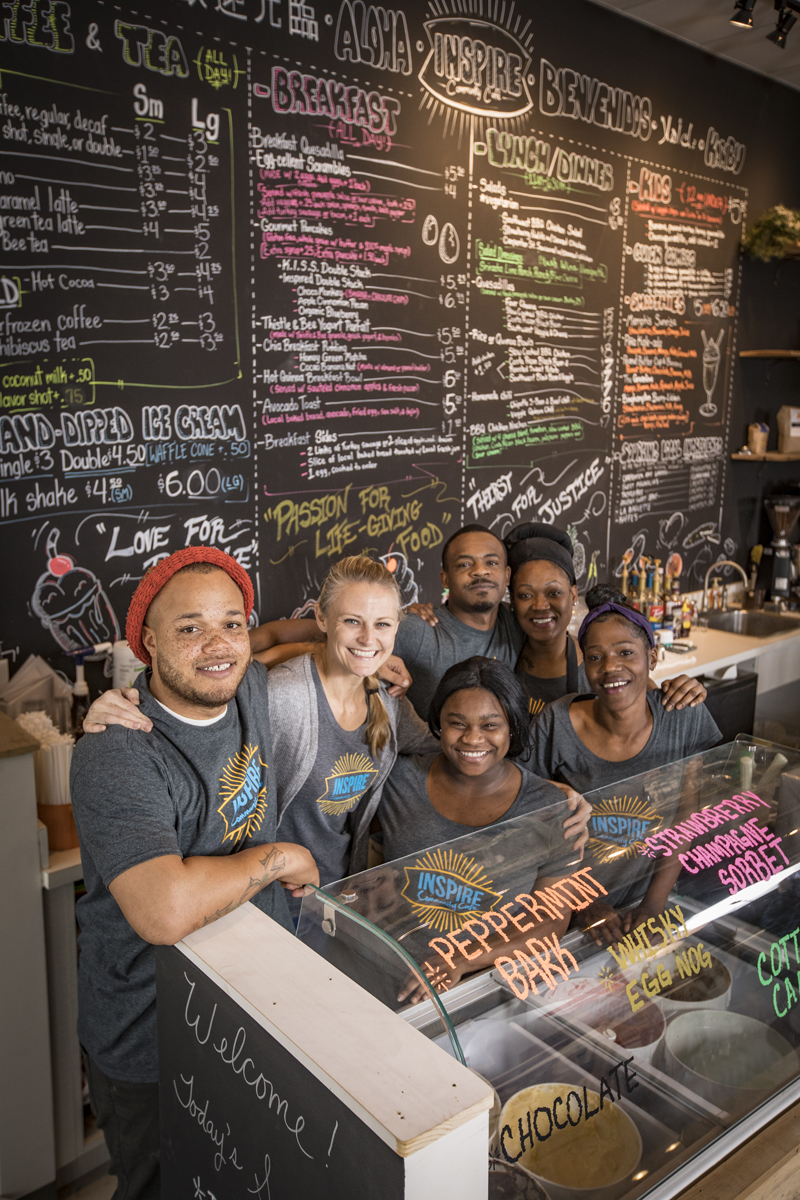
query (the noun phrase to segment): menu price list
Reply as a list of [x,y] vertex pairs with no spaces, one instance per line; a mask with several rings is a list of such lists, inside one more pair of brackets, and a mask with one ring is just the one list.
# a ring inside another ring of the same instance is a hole
[[[438,549],[456,526],[460,507],[461,407],[464,328],[446,319],[456,304],[442,266],[460,252],[454,227],[441,216],[448,171],[422,153],[409,153],[410,136],[402,137],[405,97],[372,92],[373,111],[383,113],[383,130],[362,141],[356,110],[321,137],[313,113],[290,101],[291,90],[279,67],[272,67],[273,132],[266,136],[258,123],[251,130],[250,156],[253,206],[255,368],[254,373],[261,507],[267,564],[283,566],[297,595],[297,612],[315,598],[330,562],[344,554],[366,551],[380,558],[394,573],[406,602],[419,598],[424,569],[433,580]],[[342,84],[304,76],[304,93],[318,98]]]
[[725,430],[727,426],[736,314],[735,254],[746,209],[746,192],[731,182],[722,184],[704,177],[632,165],[628,175],[621,342],[620,401],[615,413],[615,459],[619,462],[612,513],[619,526],[641,525],[657,517],[659,548],[681,552],[684,570],[699,579],[721,539],[721,512],[725,466]]
[[576,570],[582,586],[597,575],[598,562],[606,560],[611,451],[610,423],[615,383],[616,310],[608,300],[619,287],[623,190],[620,164],[590,146],[579,156],[551,134],[539,130],[515,137],[490,122],[484,137],[473,144],[473,169],[470,179],[474,254],[470,267],[467,414],[468,508],[502,532],[522,520],[537,519],[566,525],[576,545]]
[[[49,594],[55,581],[65,594],[77,580],[49,569],[56,560],[69,561],[106,596],[105,611],[124,613],[132,586],[148,566],[174,549],[204,541],[229,549],[251,568],[256,562],[252,513],[252,419],[242,392],[234,253],[235,203],[234,150],[230,117],[211,90],[186,84],[189,37],[173,38],[164,69],[156,71],[146,49],[159,44],[160,31],[115,20],[98,10],[92,39],[74,39],[70,55],[54,65],[31,40],[8,44],[0,94],[0,225],[3,301],[0,332],[0,522],[33,540],[36,575],[23,582],[14,606],[34,611],[53,633],[49,612],[39,612],[42,589]],[[73,10],[72,30],[83,24]],[[95,614],[91,629],[104,632]]]

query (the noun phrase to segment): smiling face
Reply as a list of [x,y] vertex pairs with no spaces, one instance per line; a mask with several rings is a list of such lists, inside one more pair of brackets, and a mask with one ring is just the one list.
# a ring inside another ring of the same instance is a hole
[[483,775],[504,760],[509,750],[510,732],[508,720],[502,705],[492,692],[477,688],[454,692],[445,702],[440,713],[440,736],[441,750],[458,773],[470,776]]
[[573,606],[577,598],[577,585],[571,585],[565,572],[558,566],[549,561],[540,560],[523,563],[515,573],[512,588],[513,608],[518,621],[530,642],[542,644],[564,640],[572,616]]
[[615,712],[621,712],[635,705],[645,703],[649,672],[654,666],[657,658],[655,650],[648,647],[632,622],[621,616],[610,616],[596,619],[589,626],[583,641],[584,666],[589,686],[603,705]]
[[316,616],[318,625],[327,635],[325,658],[327,670],[338,673],[345,673],[365,678],[374,675],[392,654],[395,636],[400,616],[395,592],[392,588],[368,583],[353,583],[344,586],[334,594],[324,614],[317,605]]
[[151,692],[160,701],[182,715],[202,719],[215,715],[233,698],[251,660],[242,592],[224,570],[214,569],[209,573],[182,571],[173,576],[161,590],[148,610],[141,640],[152,657],[153,669]]
[[467,612],[479,613],[488,612],[498,607],[503,598],[510,576],[503,543],[491,534],[478,532],[464,533],[455,539],[448,550],[447,567],[440,575],[443,585],[449,589],[449,607]]

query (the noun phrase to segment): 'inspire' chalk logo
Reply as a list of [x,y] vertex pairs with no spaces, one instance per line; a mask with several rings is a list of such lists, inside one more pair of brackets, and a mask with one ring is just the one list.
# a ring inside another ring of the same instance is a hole
[[336,815],[347,812],[356,806],[364,793],[379,773],[372,761],[367,755],[351,753],[340,757],[336,762],[331,773],[326,779],[325,793],[316,800],[322,811],[328,815]]
[[661,824],[661,817],[647,797],[625,795],[621,797],[615,796],[605,799],[594,805],[589,824],[590,839],[588,849],[598,862],[617,861],[635,857],[646,836],[653,833]]
[[266,787],[262,769],[267,770],[269,765],[260,759],[258,745],[246,746],[229,759],[220,779],[221,786],[219,794],[223,801],[217,810],[224,820],[226,829],[222,842],[232,839],[235,843],[259,829],[267,808]]
[[434,850],[426,852],[413,866],[405,868],[406,881],[401,894],[410,904],[415,913],[431,928],[447,932],[459,928],[468,920],[478,916],[481,911],[492,910],[502,894],[496,892],[483,867],[467,856],[453,851]]
[[431,46],[418,77],[424,88],[443,105],[480,116],[520,117],[534,106],[529,86],[534,80],[530,74],[532,34],[527,33],[524,45],[509,27],[512,21],[511,10],[505,25],[464,14],[462,5],[452,1],[453,13],[441,12],[423,24]]

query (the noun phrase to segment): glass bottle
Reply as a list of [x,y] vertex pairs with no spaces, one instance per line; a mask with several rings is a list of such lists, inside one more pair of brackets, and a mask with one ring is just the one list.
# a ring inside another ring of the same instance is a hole
[[665,601],[663,587],[663,571],[661,567],[661,560],[655,558],[653,570],[652,597],[648,617],[654,629],[662,627],[665,614]]

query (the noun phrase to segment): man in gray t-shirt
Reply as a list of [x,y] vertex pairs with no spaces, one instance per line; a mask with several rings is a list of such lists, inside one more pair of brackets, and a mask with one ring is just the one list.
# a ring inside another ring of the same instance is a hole
[[[280,884],[299,892],[303,884],[319,881],[312,857],[303,847],[275,842],[277,812],[267,698],[267,673],[260,664],[251,665],[246,621],[252,606],[252,585],[240,565],[217,549],[192,547],[168,557],[143,578],[131,602],[126,633],[135,655],[152,666],[151,676],[139,679],[140,711],[136,719],[80,741],[73,756],[71,791],[87,891],[76,907],[80,927],[79,1034],[86,1053],[91,1102],[108,1145],[119,1194],[130,1200],[158,1200],[160,1192],[154,944],[172,944],[251,899],[269,915],[287,924],[286,904]],[[153,730],[146,736],[130,730],[136,727]]]
[[513,669],[525,638],[513,615],[505,605],[500,604],[494,614],[494,623],[488,628],[478,628],[465,622],[463,609],[453,610],[452,590],[448,603],[434,609],[438,624],[432,626],[415,614],[407,614],[399,625],[395,640],[395,652],[407,666],[414,681],[406,694],[420,717],[427,720],[429,706],[441,678],[450,667],[476,655],[496,659]]
[[414,614],[407,616],[398,627],[394,650],[405,663],[413,679],[407,696],[421,718],[427,720],[429,705],[440,680],[449,668],[475,655],[496,659],[513,669],[526,638],[512,613],[502,602],[510,579],[505,547],[498,537],[483,526],[469,525],[454,533],[443,548],[441,582],[448,591],[447,603],[433,610],[438,623],[433,626]]
[[[76,904],[80,933],[79,1028],[80,1043],[105,1074],[116,1080],[139,1082],[158,1080],[154,958],[151,946],[126,919],[111,890],[116,879],[131,869],[164,856],[177,856],[184,861],[199,856],[225,857],[276,839],[276,802],[267,699],[267,670],[253,663],[221,717],[189,722],[154,699],[143,674],[137,681],[141,713],[152,721],[153,730],[145,736],[116,725],[100,736],[85,736],[75,749],[71,787],[87,893]],[[271,885],[251,897],[256,906],[289,928],[285,896],[279,885]],[[207,903],[198,924],[215,913]]]

